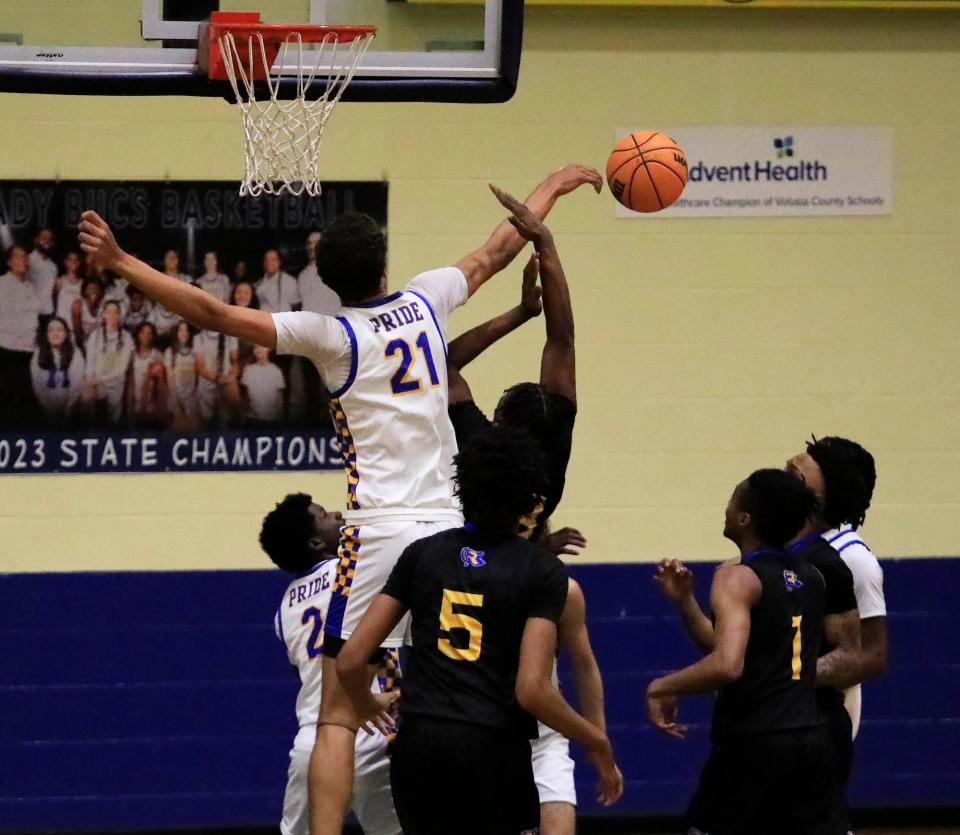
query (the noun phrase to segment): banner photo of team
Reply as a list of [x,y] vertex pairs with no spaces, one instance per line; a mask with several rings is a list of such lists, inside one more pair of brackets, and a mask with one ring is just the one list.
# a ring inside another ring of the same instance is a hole
[[0,240],[5,258],[0,277],[0,473],[161,471],[338,468],[341,463],[327,404],[328,395],[315,369],[306,359],[277,356],[266,348],[210,331],[198,330],[124,280],[87,259],[75,241],[80,212],[93,206],[112,225],[126,249],[164,272],[232,304],[275,312],[307,310],[336,315],[341,303],[318,274],[315,252],[325,226],[344,211],[363,211],[387,229],[387,184],[383,182],[324,182],[320,196],[239,198],[232,182],[8,181],[0,190]]

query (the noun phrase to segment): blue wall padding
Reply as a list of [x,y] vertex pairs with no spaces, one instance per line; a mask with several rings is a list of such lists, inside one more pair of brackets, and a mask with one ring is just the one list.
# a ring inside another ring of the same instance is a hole
[[[272,571],[9,574],[0,580],[0,832],[110,830],[269,825],[278,821],[289,746],[296,729],[293,707],[298,683],[273,632],[272,619],[287,578]],[[885,678],[866,685],[852,801],[862,807],[957,805],[960,794],[960,641],[960,610],[955,599],[960,571],[958,558],[885,561],[892,667]],[[676,814],[684,808],[707,750],[710,699],[685,699],[680,711],[692,730],[684,743],[660,736],[645,721],[643,693],[649,678],[697,658],[678,621],[651,581],[653,567],[645,563],[572,567],[587,596],[590,631],[605,679],[608,723],[626,781],[624,801],[609,812],[618,816]],[[592,771],[577,751],[581,813],[605,814],[594,801]],[[704,601],[713,566],[696,565],[698,588]],[[565,690],[572,695],[570,680],[561,667]]]

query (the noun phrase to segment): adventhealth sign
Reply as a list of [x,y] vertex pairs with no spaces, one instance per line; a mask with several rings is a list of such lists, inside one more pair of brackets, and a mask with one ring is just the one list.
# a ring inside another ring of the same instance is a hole
[[[762,216],[791,215],[882,215],[891,213],[892,129],[880,127],[780,127],[669,128],[664,131],[685,149],[688,163],[688,183],[681,197],[669,208],[649,216],[617,206],[618,217]],[[627,127],[616,130],[617,139],[635,129]]]

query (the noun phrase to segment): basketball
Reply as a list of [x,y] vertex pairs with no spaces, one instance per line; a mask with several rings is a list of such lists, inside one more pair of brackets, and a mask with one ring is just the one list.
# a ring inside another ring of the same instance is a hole
[[638,131],[626,136],[619,141],[609,156],[606,169],[607,182],[615,198],[627,208],[637,212],[650,213],[666,208],[675,202],[682,192],[687,182],[687,165],[685,152],[674,140],[662,133],[654,131]]

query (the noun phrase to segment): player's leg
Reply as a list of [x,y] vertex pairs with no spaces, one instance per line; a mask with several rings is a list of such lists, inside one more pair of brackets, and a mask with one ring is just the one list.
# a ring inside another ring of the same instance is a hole
[[560,734],[541,724],[539,728],[539,739],[531,741],[533,775],[537,787],[540,805],[540,835],[575,835],[576,793],[574,783],[574,763],[569,754],[569,742]]
[[294,747],[290,753],[290,764],[288,770],[288,780],[284,796],[282,816],[280,827],[281,835],[309,835],[309,821],[307,787],[307,776],[311,753],[310,749]]
[[[335,670],[336,658],[325,654],[321,660],[323,667],[323,679],[316,740],[311,756],[309,774],[310,835],[338,835],[342,830],[343,819],[349,807],[355,774],[355,748],[358,729],[358,720],[352,704],[340,685]],[[369,686],[373,681],[378,665],[370,664],[367,669]]]
[[361,733],[358,737],[356,748],[355,773],[351,806],[365,835],[401,835],[402,831],[395,811],[390,780],[390,761],[387,756],[387,740],[381,735],[368,736]]

